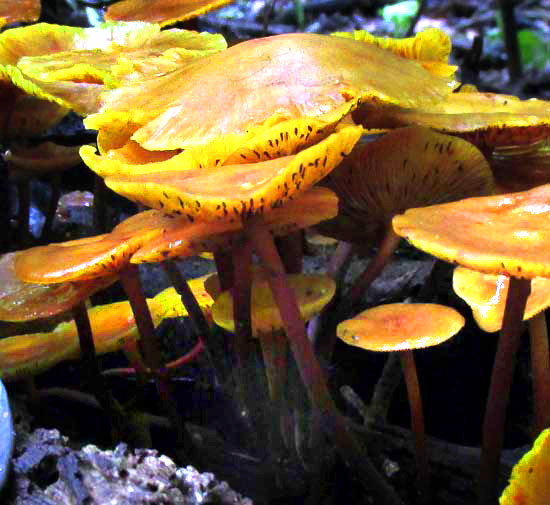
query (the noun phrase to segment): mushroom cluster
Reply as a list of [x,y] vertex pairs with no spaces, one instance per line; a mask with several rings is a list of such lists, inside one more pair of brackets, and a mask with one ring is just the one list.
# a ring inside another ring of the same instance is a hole
[[[83,161],[109,189],[137,203],[141,210],[100,235],[23,249],[0,257],[0,319],[9,320],[43,318],[71,310],[75,322],[62,322],[51,331],[0,340],[0,378],[32,375],[62,360],[82,356],[98,397],[119,434],[135,428],[104,383],[95,354],[124,349],[141,384],[153,378],[184,458],[198,457],[194,441],[178,417],[168,370],[190,359],[188,355],[167,364],[160,352],[155,329],[164,318],[188,315],[199,340],[192,356],[201,351],[217,386],[229,380],[214,355],[214,325],[227,331],[236,363],[235,379],[240,411],[261,429],[269,415],[270,465],[300,443],[289,425],[297,418],[310,415],[311,468],[327,437],[381,505],[399,505],[402,499],[377,470],[336,406],[324,370],[307,333],[306,320],[325,310],[316,331],[324,359],[330,360],[336,335],[349,344],[373,350],[398,350],[403,363],[416,442],[419,499],[426,504],[431,498],[420,392],[411,349],[441,343],[459,331],[465,320],[457,311],[434,304],[391,304],[356,314],[367,290],[404,238],[429,253],[483,273],[509,276],[508,301],[496,329],[503,326],[485,420],[480,497],[485,505],[493,502],[507,392],[524,308],[532,278],[550,277],[547,255],[550,190],[546,185],[523,193],[496,195],[491,162],[505,146],[547,141],[550,130],[549,103],[475,91],[457,92],[456,67],[449,64],[450,40],[441,30],[431,29],[405,40],[382,39],[363,32],[327,35],[296,33],[250,40],[227,48],[222,36],[159,28],[227,2],[158,2],[148,11],[159,15],[155,22],[107,23],[96,28],[84,29],[39,24],[0,33],[0,71],[7,94],[48,100],[57,107],[44,112],[42,129],[71,109],[83,115],[86,128],[98,130],[97,146],[85,145],[78,150]],[[370,245],[379,248],[375,257],[347,293],[341,293],[331,276],[301,274],[302,230],[313,227],[363,253]],[[218,280],[185,280],[177,266],[177,260],[205,253],[214,255]],[[173,286],[148,301],[143,294],[138,264],[161,263]],[[258,355],[253,336],[259,337],[270,401],[267,415],[259,408],[252,378]],[[85,298],[119,279],[129,300],[86,309]],[[35,152],[14,144],[8,157],[13,167],[48,167]],[[126,0],[107,9],[108,19],[139,19],[145,3]],[[540,360],[539,405],[548,397],[543,382],[549,367],[547,358]],[[537,430],[548,424],[546,409],[537,409]],[[291,390],[294,366],[302,384]],[[255,438],[256,450],[262,454],[261,439]]]

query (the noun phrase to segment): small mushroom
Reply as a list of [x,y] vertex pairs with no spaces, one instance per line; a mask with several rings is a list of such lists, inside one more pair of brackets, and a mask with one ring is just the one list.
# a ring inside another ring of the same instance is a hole
[[484,421],[480,485],[480,503],[491,503],[497,498],[497,480],[505,414],[512,377],[513,369],[521,332],[521,325],[525,304],[531,288],[531,279],[535,277],[550,277],[550,264],[547,260],[550,235],[549,219],[550,209],[550,185],[544,185],[528,191],[496,196],[471,198],[450,203],[408,210],[403,215],[395,216],[392,222],[395,232],[419,248],[442,259],[486,273],[508,275],[510,281],[502,327],[494,365]]
[[362,312],[353,318],[339,323],[337,330],[338,337],[348,344],[372,351],[399,352],[408,392],[412,429],[415,436],[415,441],[418,487],[422,502],[428,503],[430,493],[428,459],[426,448],[422,401],[413,353],[413,349],[424,348],[440,344],[455,335],[464,325],[464,319],[455,309],[435,304],[418,304],[396,303],[375,307]]

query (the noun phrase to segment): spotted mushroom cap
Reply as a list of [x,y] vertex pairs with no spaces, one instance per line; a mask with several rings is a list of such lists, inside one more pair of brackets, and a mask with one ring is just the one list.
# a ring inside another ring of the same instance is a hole
[[521,278],[550,277],[550,262],[547,255],[550,242],[550,185],[544,185],[528,191],[494,196],[470,198],[449,203],[420,208],[410,209],[403,214],[394,217],[392,223],[395,232],[409,241],[416,247],[444,260],[486,273],[501,274]]
[[173,150],[153,151],[145,149],[136,142],[130,139],[130,133],[123,128],[115,130],[111,129],[100,130],[98,137],[98,155],[92,146],[82,147],[81,155],[85,163],[101,177],[138,175],[159,172],[180,172],[196,169],[215,168],[219,166],[255,163],[292,155],[323,140],[332,133],[350,126],[359,132],[359,128],[351,122],[341,123],[343,119],[355,105],[357,101],[350,101],[316,118],[304,118],[292,119],[265,126],[263,129],[243,135],[223,136],[209,143],[207,147],[202,145],[189,148],[182,151],[178,149]]
[[101,112],[86,118],[86,127],[98,129],[127,129],[129,124],[135,125],[132,139],[148,150],[171,150],[207,144],[219,137],[238,135],[244,136],[252,129],[261,129],[285,120],[320,116],[351,100],[371,101],[397,104],[409,107],[440,100],[451,92],[457,83],[452,79],[433,75],[418,64],[372,45],[350,39],[312,34],[296,33],[249,40],[231,47],[223,52],[206,56],[168,74],[133,85],[124,86],[105,94]]
[[63,313],[91,295],[115,282],[116,276],[106,276],[96,280],[77,282],[69,282],[54,284],[40,284],[26,283],[19,280],[15,273],[15,260],[17,253],[8,253],[0,256],[0,320],[4,321],[19,322],[48,317]]
[[465,140],[435,132],[427,128],[413,126],[394,130],[368,144],[357,144],[351,154],[325,179],[324,183],[336,192],[340,200],[339,216],[318,228],[327,235],[355,243],[380,238],[392,217],[410,208],[455,200],[466,197],[491,194],[493,190],[493,177],[489,165],[480,151]]
[[[304,274],[293,274],[288,276],[289,283],[295,294],[300,311],[304,320],[308,320],[320,311],[333,297],[335,290],[335,281],[327,276]],[[255,278],[252,284],[251,305],[252,331],[254,336],[264,333],[269,333],[283,329],[284,327],[280,314],[267,281]],[[212,316],[215,323],[230,332],[235,332],[233,316],[233,299],[230,291],[224,291],[217,298],[212,308]]]
[[513,468],[508,487],[505,489],[499,501],[499,505],[545,505],[550,502],[550,487],[548,481],[548,477],[550,470],[550,429],[545,429],[537,438],[533,446],[521,459]]
[[[156,262],[171,258],[197,255],[205,251],[228,251],[241,240],[242,220],[237,218],[232,221],[224,220],[213,222],[189,222],[185,217],[180,226],[169,229],[148,241],[133,254],[131,259],[131,263]],[[300,197],[272,210],[265,214],[265,222],[271,233],[275,236],[283,236],[300,229],[308,227],[335,216],[338,210],[338,199],[334,193],[326,188],[314,187],[300,195]]]
[[218,9],[232,2],[234,0],[121,0],[109,6],[105,13],[105,19],[113,21],[145,21],[153,23],[157,23],[161,26],[166,26],[179,22],[186,21],[216,9]]
[[34,22],[40,17],[41,9],[41,0],[3,0],[0,4],[0,28],[6,24],[17,22]]
[[423,348],[437,345],[451,338],[464,326],[465,320],[457,311],[449,307],[436,304],[409,303],[395,303],[378,306],[364,311],[353,318],[340,323],[337,328],[337,336],[346,343],[366,350],[387,352]]
[[550,101],[535,99],[521,100],[514,96],[479,92],[461,92],[448,95],[442,100],[427,106],[407,108],[391,105],[379,107],[364,106],[361,111],[361,116],[355,115],[355,119],[366,127],[379,128],[392,128],[414,124],[433,128],[444,133],[459,135],[482,149],[505,145],[513,145],[528,144],[550,135]]
[[362,133],[361,127],[350,125],[343,128],[317,143],[293,155],[253,163],[207,167],[202,169],[129,175],[110,176],[104,180],[107,186],[125,197],[170,214],[186,216],[191,221],[233,221],[259,213],[264,214],[285,204],[320,180],[348,155]]
[[[475,320],[480,328],[487,332],[494,332],[501,329],[509,282],[509,277],[504,275],[486,274],[460,266],[455,268],[453,276],[453,288],[456,294],[470,305]],[[547,308],[550,304],[550,279],[535,276],[531,283],[531,291],[526,304],[523,319],[528,320]]]
[[439,75],[446,76],[452,76],[458,67],[448,64],[448,62],[452,47],[451,39],[444,31],[437,28],[429,28],[418,33],[414,37],[402,38],[396,38],[375,36],[364,30],[357,30],[353,32],[336,32],[331,34],[332,36],[345,37],[376,45],[384,49],[389,50],[402,57],[418,61],[428,70]]

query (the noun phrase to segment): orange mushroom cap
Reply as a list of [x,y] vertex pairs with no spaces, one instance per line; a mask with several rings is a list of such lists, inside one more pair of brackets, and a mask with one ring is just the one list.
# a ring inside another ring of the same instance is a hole
[[244,135],[248,131],[288,119],[320,116],[352,99],[398,104],[410,107],[439,100],[450,93],[457,84],[451,79],[432,75],[418,64],[372,45],[350,39],[311,34],[287,34],[242,42],[220,53],[209,55],[169,74],[134,85],[125,86],[104,95],[105,102],[101,112],[85,119],[88,128],[126,129],[128,123],[140,126],[131,138],[148,150],[168,150],[206,144],[221,136]]
[[353,125],[344,127],[316,144],[296,154],[252,164],[226,165],[222,168],[214,166],[192,170],[150,173],[125,176],[121,175],[108,177],[104,180],[107,186],[123,196],[170,214],[187,216],[190,221],[235,221],[258,213],[267,214],[270,210],[281,206],[309,188],[332,170],[350,151],[361,135],[361,128]]
[[444,260],[486,273],[501,274],[522,278],[550,277],[550,262],[547,255],[550,242],[550,185],[544,185],[528,191],[495,196],[471,198],[449,203],[407,210],[404,214],[394,217],[392,223],[395,232],[409,241],[416,247]]
[[94,293],[110,285],[116,280],[116,276],[106,276],[97,280],[78,282],[68,282],[56,284],[33,284],[20,281],[15,274],[15,260],[17,253],[8,253],[0,257],[0,320],[5,321],[19,322],[48,317],[65,312]]
[[[481,329],[487,332],[493,332],[501,330],[510,277],[503,275],[486,274],[460,266],[455,268],[453,276],[453,288],[457,295],[467,302],[471,307],[474,318]],[[526,304],[523,319],[528,320],[550,306],[550,279],[535,276],[531,283],[531,291]]]
[[423,348],[439,344],[454,336],[464,326],[465,320],[457,311],[451,308],[436,304],[421,304],[395,303],[378,306],[364,311],[353,318],[340,323],[337,328],[337,336],[347,344],[373,351],[380,351],[387,352]]
[[113,21],[145,21],[153,23],[159,23],[160,27],[188,20],[224,6],[232,2],[234,0],[122,0],[110,5],[105,13],[105,19]]
[[510,478],[510,482],[508,486],[504,491],[499,501],[500,505],[545,505],[550,503],[550,487],[548,479],[550,472],[550,430],[546,429],[539,435],[530,451],[526,453],[514,467]]
[[384,232],[388,222],[394,216],[409,208],[455,200],[469,196],[491,194],[493,190],[493,178],[489,165],[482,154],[476,147],[464,140],[435,132],[426,128],[414,126],[394,130],[367,144],[357,144],[349,155],[323,182],[336,192],[340,200],[340,208],[338,217],[321,225],[319,229],[330,236],[356,243],[376,239]]
[[366,127],[377,128],[392,128],[414,124],[433,128],[442,132],[459,135],[481,148],[492,148],[496,146],[528,144],[550,135],[550,102],[536,99],[520,100],[515,96],[475,92],[462,92],[449,94],[442,100],[423,107],[406,108],[392,105],[377,107],[364,106],[360,117],[356,114],[355,119]]
[[34,146],[29,146],[22,143],[11,142],[10,147],[3,156],[10,169],[22,172],[28,172],[41,174],[58,171],[66,170],[78,165],[82,162],[79,153],[80,146],[65,146],[56,144],[52,142],[44,142]]

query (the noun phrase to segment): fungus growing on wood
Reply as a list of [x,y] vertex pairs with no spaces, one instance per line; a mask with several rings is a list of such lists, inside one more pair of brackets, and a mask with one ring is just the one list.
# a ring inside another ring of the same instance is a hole
[[426,448],[422,401],[414,359],[412,350],[437,345],[451,338],[464,326],[464,319],[455,309],[435,304],[418,304],[396,303],[378,306],[364,311],[353,318],[339,323],[337,330],[338,337],[348,344],[368,350],[382,352],[399,352],[408,392],[412,428],[415,438],[415,449],[419,489],[422,502],[430,502],[428,458]]
[[546,261],[550,236],[549,218],[550,212],[550,185],[544,185],[528,191],[497,196],[472,198],[450,203],[409,210],[393,219],[394,231],[417,247],[442,259],[486,273],[503,274],[510,277],[510,281],[501,334],[496,354],[484,423],[480,486],[480,502],[489,502],[496,499],[496,487],[505,412],[511,383],[516,351],[518,347],[525,304],[530,291],[531,279],[535,277],[550,277],[550,262]]
[[545,429],[538,437],[533,446],[521,459],[513,468],[509,484],[501,496],[499,501],[500,505],[545,505],[550,502],[550,488],[548,484],[548,476],[550,461],[550,429]]
[[186,21],[220,8],[232,2],[234,0],[123,0],[114,3],[108,7],[105,13],[105,19],[111,21],[146,21],[152,23],[157,23],[161,26],[165,26],[180,22]]

